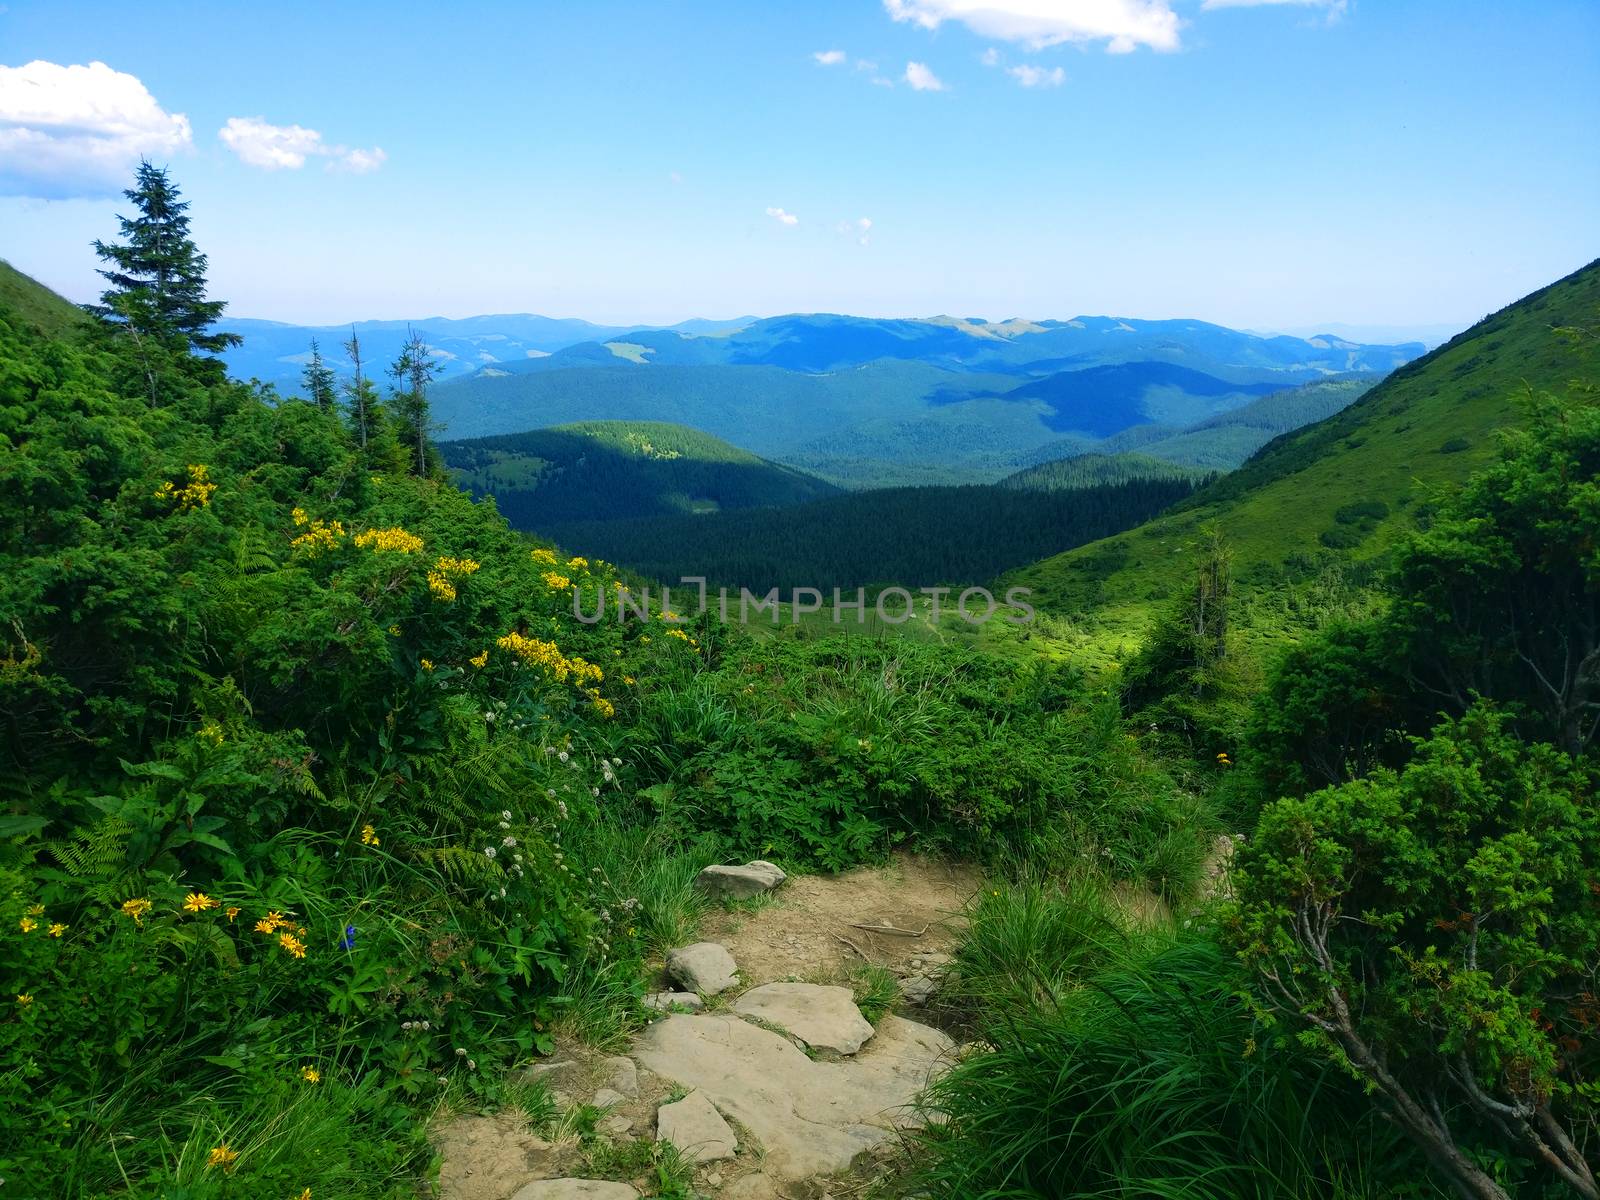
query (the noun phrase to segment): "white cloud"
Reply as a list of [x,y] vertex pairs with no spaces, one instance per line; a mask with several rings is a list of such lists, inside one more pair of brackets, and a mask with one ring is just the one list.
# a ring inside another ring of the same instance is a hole
[[994,47],[990,47],[985,50],[980,59],[983,65],[990,67],[994,67],[999,65],[1001,61],[1001,56],[999,51]]
[[1007,68],[1007,73],[1016,79],[1023,88],[1059,87],[1065,82],[1064,69],[1060,66],[1050,69],[1027,64]]
[[907,62],[903,80],[916,91],[945,91],[945,85],[926,64],[914,61]]
[[1255,7],[1278,5],[1292,5],[1302,7],[1314,7],[1330,9],[1330,15],[1336,15],[1345,11],[1348,6],[1348,0],[1203,0],[1201,10],[1213,10],[1226,8]]
[[233,117],[228,120],[217,136],[245,164],[268,170],[286,169],[299,170],[312,157],[328,158],[328,169],[364,173],[376,170],[386,161],[387,155],[381,148],[357,149],[325,143],[319,131],[296,125],[281,126],[272,124],[259,117]]
[[798,217],[780,207],[767,207],[765,211],[767,215],[786,227],[793,227],[798,225],[799,221]]
[[830,66],[841,64],[846,61],[847,55],[843,50],[833,49],[825,51],[814,52],[812,56],[819,65]]
[[871,219],[863,217],[853,221],[849,220],[839,221],[835,228],[837,233],[841,236],[854,238],[858,244],[864,247],[870,245],[870,233],[873,227],[873,223]]
[[0,193],[47,199],[112,195],[130,183],[132,171],[142,157],[168,155],[192,147],[191,127],[186,115],[165,112],[138,78],[95,61],[85,65],[61,65],[37,59],[19,67],[0,67]]
[[934,29],[946,21],[959,21],[981,36],[1007,41],[1023,42],[1036,49],[1068,42],[1106,42],[1108,52],[1127,53],[1142,45],[1162,52],[1178,49],[1180,21],[1169,0],[884,0],[884,6],[892,19]]

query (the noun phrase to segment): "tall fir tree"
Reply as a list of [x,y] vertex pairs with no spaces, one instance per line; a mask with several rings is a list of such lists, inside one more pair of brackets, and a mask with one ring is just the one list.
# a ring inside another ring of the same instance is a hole
[[311,342],[311,357],[302,374],[302,381],[307,393],[307,399],[324,411],[331,411],[335,405],[335,374],[322,357],[317,339],[313,338]]
[[110,284],[91,311],[132,333],[136,338],[193,351],[215,353],[241,342],[237,334],[207,332],[225,311],[226,303],[207,299],[207,259],[189,236],[188,206],[164,169],[143,160],[137,170],[135,187],[123,193],[138,212],[134,217],[119,216],[123,244],[110,244],[97,239],[93,248],[108,267],[99,272]]
[[429,474],[429,438],[433,430],[427,387],[439,370],[439,363],[430,353],[426,343],[415,331],[408,328],[408,338],[389,372],[396,382],[392,387],[394,412],[400,423],[403,437],[408,447],[412,470],[420,477]]

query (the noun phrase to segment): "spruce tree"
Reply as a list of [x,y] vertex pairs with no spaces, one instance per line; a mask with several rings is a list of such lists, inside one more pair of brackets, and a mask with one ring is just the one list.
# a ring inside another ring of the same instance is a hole
[[311,358],[302,372],[302,381],[307,393],[307,398],[320,409],[330,412],[335,406],[335,376],[333,370],[327,366],[321,355],[318,341],[314,337],[311,341]]
[[429,436],[433,429],[426,387],[439,370],[439,364],[429,352],[426,342],[413,330],[408,330],[408,338],[388,373],[397,381],[392,388],[394,409],[409,449],[413,472],[422,477],[428,473]]
[[192,351],[218,352],[241,341],[237,334],[206,332],[222,316],[226,303],[206,299],[207,256],[199,252],[189,235],[188,206],[164,169],[143,160],[138,168],[135,187],[123,193],[138,211],[136,217],[119,217],[124,244],[109,244],[97,239],[93,248],[109,267],[99,272],[110,284],[91,311],[132,333],[142,343],[147,340]]

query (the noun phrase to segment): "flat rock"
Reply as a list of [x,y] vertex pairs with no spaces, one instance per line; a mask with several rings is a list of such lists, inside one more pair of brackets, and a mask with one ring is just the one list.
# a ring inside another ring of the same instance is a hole
[[643,1067],[679,1085],[702,1090],[717,1109],[747,1130],[764,1150],[763,1172],[780,1181],[797,1181],[844,1172],[860,1153],[887,1140],[895,1129],[919,1125],[924,1117],[912,1104],[919,1092],[953,1054],[954,1044],[941,1032],[892,1015],[883,1018],[873,1039],[853,1058],[838,1062],[815,1062],[786,1038],[731,1015],[671,1015],[644,1030],[634,1056]]
[[704,1002],[700,996],[693,992],[666,991],[646,994],[641,1001],[646,1007],[665,1012],[677,1007],[683,1007],[695,1011],[701,1010],[704,1006]]
[[733,1132],[704,1091],[696,1090],[678,1102],[661,1106],[657,1114],[657,1140],[673,1143],[691,1162],[700,1163],[732,1158],[737,1151],[737,1141]]
[[670,977],[683,987],[702,996],[715,995],[736,985],[736,963],[725,946],[711,942],[702,942],[668,952],[665,968]]
[[639,1192],[629,1184],[600,1180],[573,1178],[534,1181],[515,1192],[510,1200],[638,1200]]
[[458,1200],[502,1200],[531,1176],[545,1170],[555,1150],[550,1143],[527,1132],[521,1122],[504,1114],[492,1116],[464,1116],[447,1123],[434,1138],[440,1160],[438,1183],[442,1195]]
[[779,982],[762,985],[745,992],[734,1004],[735,1011],[783,1029],[815,1049],[846,1055],[855,1054],[875,1032],[856,1006],[851,990],[845,987],[798,983]]
[[639,1085],[636,1065],[633,1060],[624,1056],[615,1056],[603,1059],[601,1063],[601,1076],[607,1086],[628,1098],[637,1098],[639,1094]]
[[618,1137],[624,1136],[631,1132],[634,1123],[630,1118],[620,1115],[614,1115],[605,1118],[599,1122],[599,1128],[605,1132]]
[[704,868],[696,878],[696,887],[711,898],[721,900],[745,900],[764,894],[782,884],[787,878],[786,873],[774,864],[763,860],[755,860],[743,866],[731,865],[714,865]]
[[602,1087],[596,1091],[591,1102],[592,1108],[609,1109],[624,1102],[625,1098],[620,1092],[608,1087]]

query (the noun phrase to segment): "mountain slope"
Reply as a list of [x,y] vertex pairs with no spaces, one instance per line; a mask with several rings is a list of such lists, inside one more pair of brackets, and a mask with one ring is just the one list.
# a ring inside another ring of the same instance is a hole
[[1092,453],[1057,459],[1017,471],[1001,480],[997,486],[1025,491],[1052,491],[1071,490],[1108,483],[1119,483],[1136,479],[1185,480],[1197,482],[1204,479],[1209,472],[1137,453],[1102,454]]
[[1573,376],[1595,377],[1598,356],[1593,342],[1576,348],[1555,332],[1557,326],[1593,325],[1600,312],[1600,261],[1509,306],[1393,374],[1358,401],[1330,419],[1274,440],[1235,473],[1222,477],[1176,509],[1136,529],[1017,571],[1012,581],[1030,586],[1045,606],[1067,612],[1095,611],[1111,632],[1137,637],[1154,606],[1185,582],[1185,572],[1173,568],[1195,552],[1203,529],[1213,524],[1222,530],[1232,551],[1235,575],[1245,589],[1272,585],[1338,563],[1358,565],[1378,558],[1414,520],[1434,486],[1458,482],[1493,454],[1495,429],[1517,424],[1515,395],[1526,386],[1558,391]]
[[542,532],[564,522],[634,518],[679,513],[709,513],[721,510],[792,505],[835,493],[838,489],[816,478],[760,458],[708,434],[670,423],[606,421],[575,424],[492,438],[440,443],[440,454],[458,484],[477,495],[493,495],[502,512],[515,528]]
[[78,307],[0,259],[0,307],[40,331],[55,336],[84,320],[84,314]]

